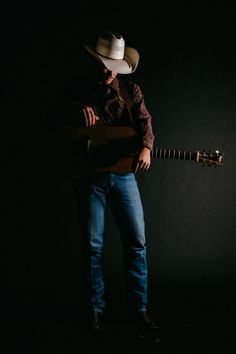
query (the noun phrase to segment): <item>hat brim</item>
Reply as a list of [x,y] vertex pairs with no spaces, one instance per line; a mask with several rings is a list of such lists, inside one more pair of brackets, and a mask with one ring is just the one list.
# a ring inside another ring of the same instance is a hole
[[139,54],[136,49],[128,47],[125,47],[124,54],[124,59],[111,59],[103,56],[97,53],[91,46],[85,45],[83,46],[96,58],[105,65],[106,68],[111,71],[116,72],[120,74],[128,74],[133,73],[136,69],[138,65],[139,59]]

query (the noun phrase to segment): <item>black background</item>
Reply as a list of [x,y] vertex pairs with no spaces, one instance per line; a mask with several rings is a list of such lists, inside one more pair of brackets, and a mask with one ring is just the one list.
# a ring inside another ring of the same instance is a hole
[[[141,57],[139,66],[133,76],[143,89],[146,104],[152,114],[156,146],[190,151],[203,150],[220,150],[224,155],[224,168],[204,167],[191,161],[153,160],[150,172],[137,174],[145,211],[150,283],[150,308],[155,317],[161,321],[163,332],[163,353],[228,353],[234,331],[235,299],[235,208],[235,102],[235,69],[233,64],[235,48],[235,25],[231,17],[228,21],[201,22],[167,19],[163,22],[162,13],[136,3],[136,11],[114,6],[97,6],[90,15],[90,5],[52,9],[7,8],[3,13],[2,50],[2,122],[7,123],[2,132],[5,160],[3,190],[6,194],[4,205],[6,226],[2,236],[2,287],[3,323],[7,333],[9,353],[12,344],[25,353],[53,353],[70,343],[70,352],[78,352],[80,344],[76,342],[76,321],[79,317],[81,288],[80,255],[80,237],[76,216],[76,206],[70,182],[54,174],[47,156],[47,137],[44,130],[48,111],[66,84],[76,75],[81,73],[79,48],[82,43],[91,43],[102,28],[114,28],[124,35],[126,45],[137,48]],[[122,251],[116,227],[108,209],[105,257],[105,273],[107,284],[108,315],[120,318],[125,304],[123,277]]]

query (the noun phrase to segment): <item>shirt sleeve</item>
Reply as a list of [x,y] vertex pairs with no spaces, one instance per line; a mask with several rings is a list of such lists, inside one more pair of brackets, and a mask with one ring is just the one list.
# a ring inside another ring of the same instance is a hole
[[133,83],[132,91],[133,95],[132,116],[134,121],[134,125],[137,131],[137,132],[141,139],[142,143],[143,146],[148,148],[148,149],[152,150],[154,141],[154,135],[152,127],[152,117],[145,104],[144,97],[139,85],[135,83]]

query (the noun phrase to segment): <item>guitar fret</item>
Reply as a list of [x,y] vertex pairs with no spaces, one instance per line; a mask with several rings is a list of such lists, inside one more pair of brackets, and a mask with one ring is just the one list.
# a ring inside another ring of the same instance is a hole
[[199,162],[200,154],[198,150],[196,153],[196,162]]
[[168,159],[175,159],[192,160],[194,157],[192,152],[190,150],[190,152],[183,150],[168,149],[162,148],[154,148],[152,152],[152,156],[155,158]]

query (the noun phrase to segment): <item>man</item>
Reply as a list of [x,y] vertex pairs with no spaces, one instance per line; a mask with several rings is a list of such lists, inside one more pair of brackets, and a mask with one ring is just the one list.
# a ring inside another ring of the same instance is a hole
[[95,46],[84,45],[85,51],[93,62],[89,70],[89,75],[75,85],[66,103],[66,108],[63,114],[64,123],[71,126],[83,126],[92,127],[99,124],[111,126],[130,126],[134,128],[141,142],[135,158],[132,170],[126,173],[106,172],[99,172],[86,177],[74,180],[73,184],[76,192],[83,238],[87,246],[86,261],[87,267],[86,274],[89,285],[88,299],[92,314],[89,322],[90,330],[100,331],[105,307],[105,288],[102,265],[104,246],[105,215],[108,201],[119,229],[123,246],[127,284],[128,308],[139,328],[156,330],[157,326],[149,316],[148,311],[146,242],[145,237],[145,228],[142,204],[134,172],[149,170],[151,160],[150,153],[153,146],[154,137],[151,124],[151,116],[146,107],[140,87],[135,82],[127,79],[127,74],[131,74],[136,70],[139,60],[139,55],[136,49],[125,46],[125,41],[120,34],[105,30],[99,37]]

